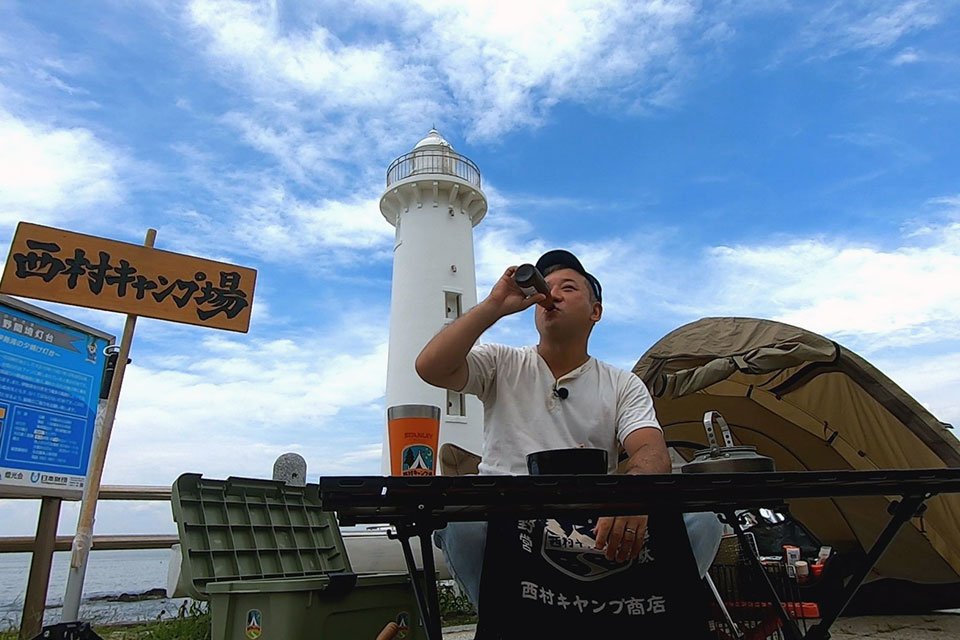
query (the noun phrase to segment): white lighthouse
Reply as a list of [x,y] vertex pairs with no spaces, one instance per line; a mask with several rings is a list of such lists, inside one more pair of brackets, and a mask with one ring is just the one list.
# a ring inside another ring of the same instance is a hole
[[[404,404],[430,404],[441,408],[440,445],[452,443],[475,453],[480,453],[482,434],[482,406],[477,398],[433,387],[420,379],[415,370],[415,359],[423,347],[440,329],[477,303],[473,229],[487,213],[487,200],[481,189],[481,177],[478,167],[470,160],[457,152],[434,128],[411,151],[397,159],[388,167],[385,191],[380,200],[381,214],[396,228],[394,252],[386,397],[386,407]],[[390,474],[389,448],[385,422],[382,464],[384,474]]]

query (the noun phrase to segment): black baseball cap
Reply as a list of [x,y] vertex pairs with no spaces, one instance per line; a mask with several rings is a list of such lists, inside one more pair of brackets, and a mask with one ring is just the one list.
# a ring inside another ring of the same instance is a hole
[[558,249],[549,251],[539,258],[535,266],[542,274],[548,269],[555,266],[561,266],[565,268],[569,268],[579,273],[585,277],[592,287],[598,302],[602,302],[602,288],[598,280],[592,275],[585,270],[579,260],[571,253],[565,250]]

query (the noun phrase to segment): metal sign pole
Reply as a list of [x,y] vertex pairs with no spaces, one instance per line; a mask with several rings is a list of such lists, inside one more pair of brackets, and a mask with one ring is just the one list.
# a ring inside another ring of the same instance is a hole
[[[100,402],[96,418],[94,445],[84,489],[76,533],[72,545],[72,555],[63,604],[61,622],[77,622],[86,566],[92,540],[96,507],[107,450],[115,416],[121,387],[135,328],[137,315],[128,314],[120,343],[116,367],[110,387],[108,399]],[[148,229],[144,243],[144,247],[153,248],[156,237],[156,230]]]

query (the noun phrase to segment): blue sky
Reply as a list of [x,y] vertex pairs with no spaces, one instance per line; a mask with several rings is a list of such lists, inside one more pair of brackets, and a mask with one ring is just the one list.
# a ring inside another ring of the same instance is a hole
[[[829,336],[868,358],[946,422],[960,423],[960,60],[960,11],[956,2],[875,0],[867,2],[526,1],[519,2],[351,1],[250,3],[221,0],[112,2],[8,2],[0,5],[0,249],[4,254],[21,219],[137,244],[153,226],[159,248],[250,266],[259,271],[251,330],[243,335],[140,319],[104,476],[108,484],[169,484],[181,473],[269,476],[277,455],[296,450],[307,458],[310,474],[378,473],[385,383],[393,229],[378,212],[386,167],[434,126],[482,170],[490,212],[475,230],[478,288],[482,297],[506,265],[535,260],[545,249],[571,247],[604,284],[605,315],[594,335],[592,354],[629,369],[657,339],[679,325],[710,314],[776,318]],[[173,531],[167,505],[104,503],[98,511],[97,533]],[[0,535],[33,533],[36,501],[0,501]],[[536,340],[529,313],[499,323],[486,338],[520,345]],[[39,303],[67,316],[120,335],[123,316]],[[77,507],[68,504],[61,521],[62,534],[75,527]]]

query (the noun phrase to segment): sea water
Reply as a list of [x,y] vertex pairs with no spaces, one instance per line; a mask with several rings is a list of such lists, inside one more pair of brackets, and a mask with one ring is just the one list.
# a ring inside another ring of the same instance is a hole
[[[126,594],[141,594],[153,589],[166,589],[170,549],[155,550],[92,550],[89,555],[79,616],[82,621],[101,623],[134,622],[176,616],[185,599],[156,598],[130,602],[103,601],[98,598]],[[31,557],[29,553],[0,554],[0,630],[19,626],[28,580]],[[54,556],[48,591],[44,624],[52,624],[60,621],[63,597],[69,568],[70,552],[56,552]]]

